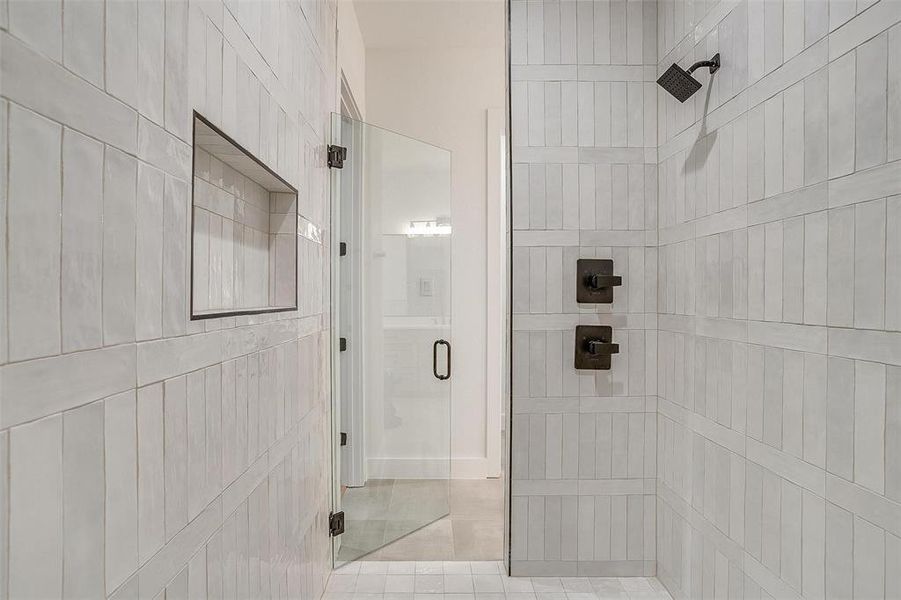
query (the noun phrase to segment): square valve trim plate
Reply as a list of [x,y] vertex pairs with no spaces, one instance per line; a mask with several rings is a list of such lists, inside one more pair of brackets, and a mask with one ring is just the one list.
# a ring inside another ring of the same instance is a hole
[[614,292],[613,288],[622,285],[621,277],[614,275],[614,264],[612,259],[578,259],[576,274],[576,299],[578,303],[588,303],[611,304],[614,299]]
[[600,370],[609,370],[611,366],[611,355],[619,352],[619,345],[612,342],[612,326],[576,326],[575,341],[574,364],[575,369]]

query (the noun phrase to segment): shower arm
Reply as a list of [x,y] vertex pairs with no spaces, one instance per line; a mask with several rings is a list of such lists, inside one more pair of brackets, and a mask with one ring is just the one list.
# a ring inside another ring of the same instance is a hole
[[686,73],[690,74],[697,69],[705,67],[709,67],[711,74],[715,73],[720,67],[719,53],[716,53],[711,60],[707,60],[699,61],[690,66]]

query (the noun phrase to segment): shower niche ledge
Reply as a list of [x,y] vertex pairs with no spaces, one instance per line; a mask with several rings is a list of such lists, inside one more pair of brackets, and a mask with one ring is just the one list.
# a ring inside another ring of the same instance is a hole
[[194,112],[191,232],[191,320],[297,310],[297,234],[298,228],[297,191],[280,176],[201,115]]

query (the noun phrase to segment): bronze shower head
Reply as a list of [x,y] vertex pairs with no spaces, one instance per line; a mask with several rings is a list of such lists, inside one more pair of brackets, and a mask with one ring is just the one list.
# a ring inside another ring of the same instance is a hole
[[678,100],[683,103],[703,86],[702,84],[692,77],[691,73],[697,69],[703,67],[709,67],[711,74],[715,73],[720,67],[720,56],[718,52],[711,60],[695,62],[687,71],[675,64],[665,71],[657,81],[660,86],[672,95]]

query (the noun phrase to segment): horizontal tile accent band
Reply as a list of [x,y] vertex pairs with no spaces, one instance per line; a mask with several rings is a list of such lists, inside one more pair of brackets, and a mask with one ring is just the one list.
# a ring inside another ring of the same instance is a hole
[[650,577],[656,575],[656,562],[639,560],[627,561],[539,561],[517,560],[510,561],[512,576],[532,577],[551,576],[558,577],[573,576],[596,577],[638,577],[643,576]]
[[579,480],[523,480],[513,479],[512,484],[512,496],[596,496],[619,495],[651,495],[655,493],[656,480],[652,478],[636,478],[634,479]]
[[648,319],[645,313],[592,313],[564,314],[550,313],[548,314],[513,314],[513,331],[570,330],[577,325],[608,325],[620,329],[653,329],[653,320]]
[[574,414],[581,413],[585,414],[598,413],[656,413],[657,397],[649,396],[630,396],[626,397],[581,397],[513,398],[513,414]]

